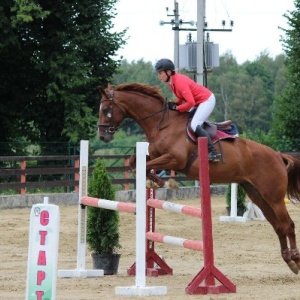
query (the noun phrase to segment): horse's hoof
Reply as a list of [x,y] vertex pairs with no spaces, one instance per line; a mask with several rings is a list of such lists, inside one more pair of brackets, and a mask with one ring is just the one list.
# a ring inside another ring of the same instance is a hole
[[298,274],[299,270],[297,264],[293,261],[292,260],[287,263],[289,267],[293,273]]
[[159,188],[158,183],[157,185],[154,181],[148,180],[146,182],[146,187],[150,189],[155,189],[155,190]]
[[296,264],[298,268],[299,271],[300,269],[300,261],[298,260],[296,261],[295,259],[294,261]]
[[167,182],[166,180],[164,187],[170,189],[179,189],[179,186],[177,182],[172,178],[170,178]]

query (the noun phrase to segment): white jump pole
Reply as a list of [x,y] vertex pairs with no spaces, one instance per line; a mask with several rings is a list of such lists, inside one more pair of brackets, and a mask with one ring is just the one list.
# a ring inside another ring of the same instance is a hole
[[137,156],[136,163],[136,269],[135,286],[121,287],[116,287],[114,292],[118,295],[135,296],[167,295],[167,290],[166,286],[146,286],[146,215],[146,155],[149,155],[148,150],[148,142],[137,142],[136,147],[137,151],[136,156]]
[[[244,214],[243,216],[237,216],[237,194],[238,184],[236,183],[231,183],[231,207],[230,216],[220,216],[220,221],[239,222],[245,222],[251,219],[261,220],[265,220],[265,219],[262,213],[259,208],[250,201],[247,206],[247,210]],[[238,137],[238,134],[235,135]]]
[[231,207],[230,216],[220,216],[220,221],[235,222],[247,222],[249,219],[247,217],[241,216],[237,216],[237,192],[238,184],[236,183],[232,183],[230,187],[231,189]]
[[[237,183],[231,183],[231,207],[230,216],[220,216],[220,221],[239,222],[245,222],[249,219],[241,216],[237,216],[237,187],[238,187]],[[237,133],[235,136],[239,136]]]
[[85,140],[81,140],[80,145],[80,171],[79,194],[79,200],[78,204],[80,207],[78,209],[78,223],[77,258],[77,268],[73,270],[58,270],[58,277],[65,277],[69,278],[74,277],[80,277],[84,278],[91,277],[100,277],[104,276],[104,270],[91,269],[89,270],[85,269],[86,259],[86,238],[87,210],[84,206],[80,206],[80,202],[83,196],[87,196],[88,192],[88,160],[89,142]]
[[56,300],[56,294],[57,269],[59,236],[59,227],[60,217],[59,206],[52,204],[48,204],[48,197],[44,197],[44,203],[38,204],[34,204],[32,207],[30,217],[29,245],[28,252],[27,275],[26,294],[26,300],[32,300],[43,299]]
[[230,216],[220,216],[220,221],[235,222],[246,222],[250,220],[265,220],[265,218],[263,214],[259,208],[250,200],[249,201],[247,207],[247,209],[243,216],[237,216],[237,192],[238,184],[236,183],[232,183],[231,186],[231,207]]

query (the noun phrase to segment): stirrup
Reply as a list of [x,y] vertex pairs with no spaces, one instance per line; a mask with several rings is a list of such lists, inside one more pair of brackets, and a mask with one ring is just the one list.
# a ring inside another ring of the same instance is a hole
[[208,160],[212,162],[219,162],[220,160],[221,155],[217,153],[210,152],[208,155]]

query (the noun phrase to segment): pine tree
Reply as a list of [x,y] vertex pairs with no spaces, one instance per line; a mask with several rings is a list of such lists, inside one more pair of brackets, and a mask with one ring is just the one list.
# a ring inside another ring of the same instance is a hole
[[[96,254],[108,254],[115,253],[116,250],[120,248],[119,239],[119,215],[117,211],[94,207],[88,207],[87,220],[87,242],[91,251]],[[101,159],[97,159],[94,170],[89,179],[88,188],[88,193],[90,197],[92,197],[110,200],[114,200],[115,196],[115,192],[114,190],[103,161]]]
[[274,144],[278,150],[285,151],[299,151],[300,145],[299,126],[300,128],[300,107],[299,103],[300,95],[300,45],[299,41],[300,35],[300,0],[294,0],[295,10],[291,11],[284,15],[288,21],[289,29],[283,29],[286,36],[282,38],[285,54],[286,52],[286,62],[287,72],[286,74],[288,83],[282,95],[282,96],[276,98],[273,106],[273,119],[271,133],[274,140]]

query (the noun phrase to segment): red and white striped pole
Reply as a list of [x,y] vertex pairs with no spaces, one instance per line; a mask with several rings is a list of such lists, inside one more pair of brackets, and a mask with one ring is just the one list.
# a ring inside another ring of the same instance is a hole
[[81,199],[81,204],[83,204],[87,206],[90,206],[102,208],[112,210],[125,212],[134,213],[136,212],[136,204],[109,200],[103,199],[101,199],[85,196]]
[[200,218],[202,217],[202,212],[200,208],[192,207],[184,205],[174,203],[157,199],[148,199],[147,204],[149,205],[148,206],[156,208],[161,209],[172,212],[179,213],[186,215],[192,216]]

